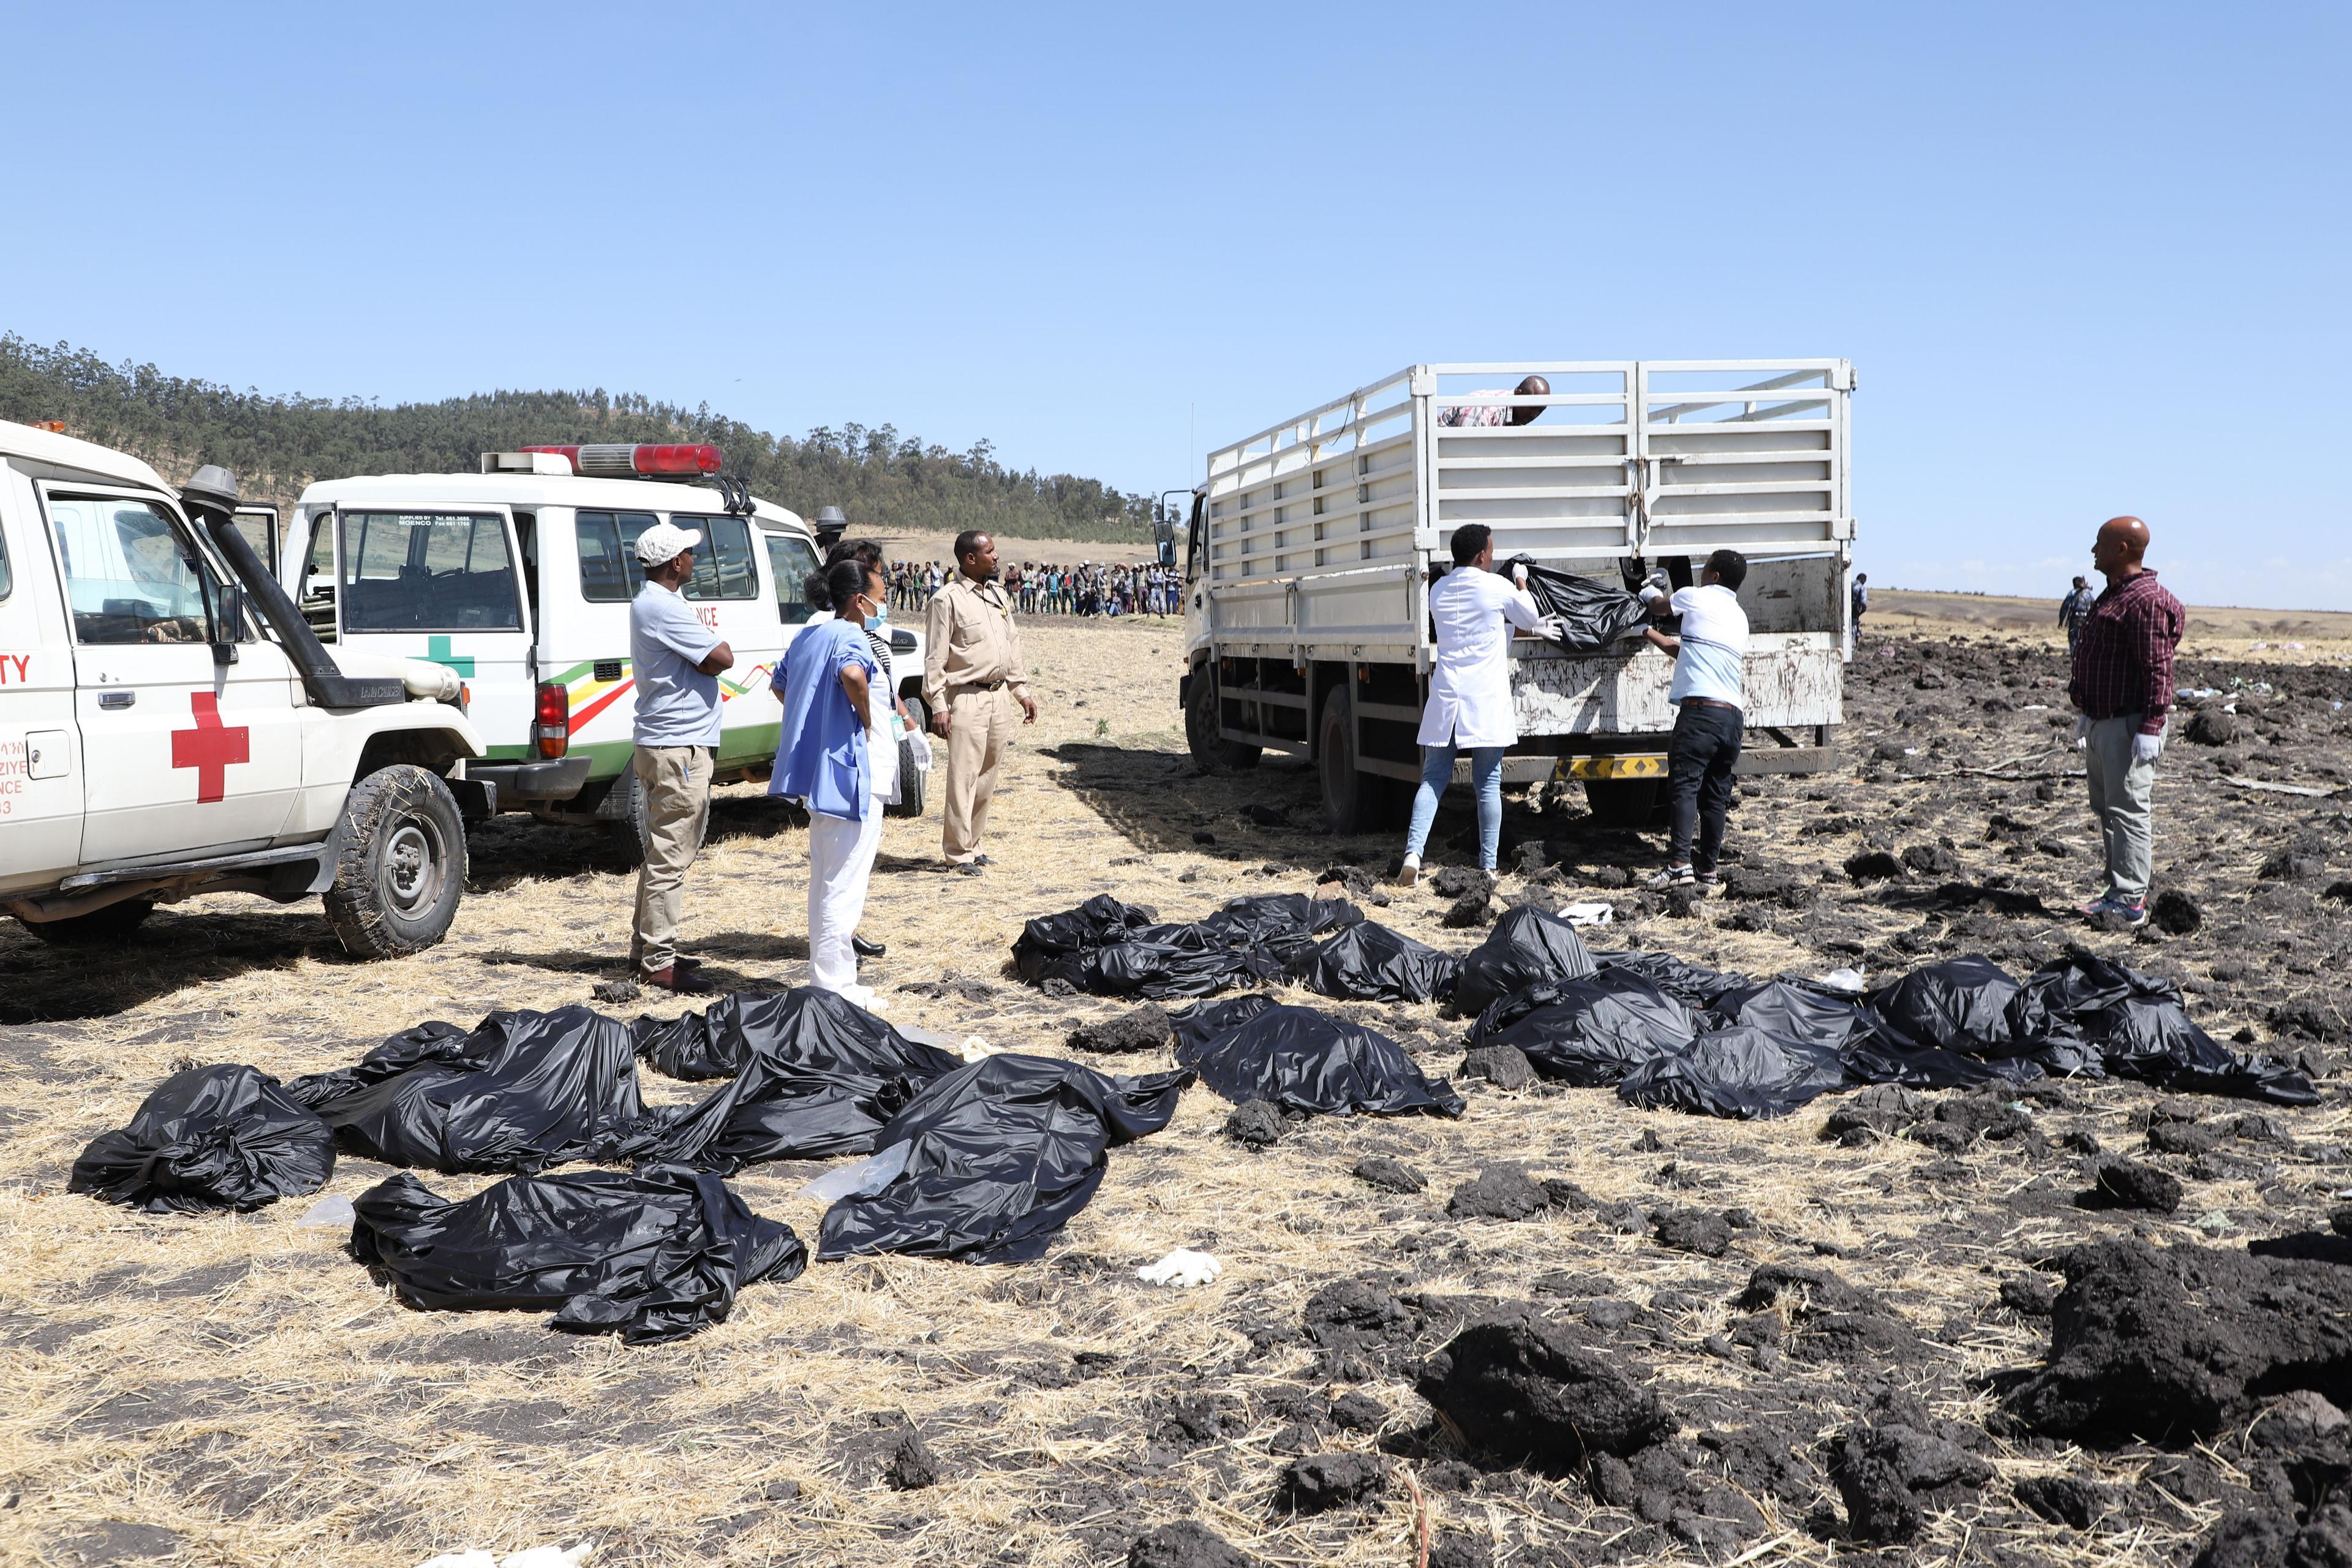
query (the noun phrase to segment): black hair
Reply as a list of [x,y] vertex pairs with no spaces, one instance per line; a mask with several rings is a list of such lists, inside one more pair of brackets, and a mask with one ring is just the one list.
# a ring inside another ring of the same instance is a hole
[[878,544],[870,540],[843,541],[835,542],[824,559],[827,567],[845,560],[856,560],[872,567],[880,568],[883,563],[883,552]]
[[957,534],[952,545],[953,557],[959,563],[976,551],[978,541],[988,536],[986,531],[966,530]]
[[840,612],[864,589],[870,568],[865,563],[850,558],[843,558],[830,563],[818,572],[809,575],[803,585],[803,597],[814,610]]
[[1492,538],[1492,529],[1486,525],[1478,523],[1466,523],[1456,529],[1451,537],[1450,546],[1454,563],[1457,565],[1469,565],[1486,549]]
[[1736,550],[1725,548],[1714,551],[1708,557],[1706,563],[1707,570],[1714,572],[1721,584],[1736,593],[1744,581],[1748,567],[1745,556]]

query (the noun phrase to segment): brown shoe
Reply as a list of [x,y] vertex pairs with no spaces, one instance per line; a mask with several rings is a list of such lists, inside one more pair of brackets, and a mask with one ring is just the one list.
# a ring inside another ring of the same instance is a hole
[[677,994],[709,994],[714,989],[710,983],[688,967],[675,963],[658,971],[640,970],[637,976],[639,984],[644,987],[666,989]]

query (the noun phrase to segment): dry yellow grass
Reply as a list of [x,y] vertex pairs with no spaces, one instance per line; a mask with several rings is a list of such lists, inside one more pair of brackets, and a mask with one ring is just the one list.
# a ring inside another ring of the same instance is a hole
[[[1819,1139],[1822,1108],[1770,1124],[1728,1124],[1627,1110],[1606,1092],[1475,1093],[1462,1121],[1319,1120],[1258,1156],[1219,1135],[1227,1106],[1196,1088],[1164,1133],[1113,1153],[1107,1183],[1048,1261],[996,1268],[887,1258],[813,1268],[799,1282],[748,1289],[730,1321],[680,1345],[639,1349],[548,1333],[528,1314],[427,1314],[404,1309],[342,1254],[340,1231],[298,1228],[307,1200],[239,1217],[144,1218],[64,1192],[66,1167],[182,1059],[247,1061],[281,1075],[330,1068],[415,1021],[576,1002],[625,959],[631,883],[580,837],[509,819],[479,836],[474,890],[447,944],[410,961],[356,965],[338,955],[315,910],[223,898],[163,912],[138,950],[63,956],[0,927],[0,1003],[43,1020],[10,1028],[0,1112],[0,1561],[70,1561],[156,1547],[204,1564],[404,1568],[436,1551],[597,1540],[600,1563],[1107,1563],[1145,1525],[1194,1515],[1271,1563],[1411,1564],[1412,1505],[1400,1491],[1367,1511],[1290,1523],[1268,1511],[1279,1428],[1255,1396],[1323,1386],[1305,1345],[1252,1346],[1250,1327],[1289,1324],[1319,1284],[1355,1275],[1406,1279],[1434,1295],[1525,1299],[1559,1269],[1601,1272],[1636,1304],[1679,1298],[1671,1341],[1641,1356],[1686,1410],[1726,1390],[1828,1434],[1862,1393],[1830,1377],[1789,1384],[1700,1352],[1749,1266],[1769,1259],[1816,1264],[1815,1242],[1852,1251],[1836,1268],[1888,1295],[1934,1339],[1917,1380],[1942,1388],[2036,1355],[2040,1333],[1986,1305],[2018,1261],[2122,1220],[2002,1216],[2033,1173],[1986,1159],[1966,1179],[1924,1179],[1916,1146],[1840,1149]],[[1313,785],[1296,767],[1202,780],[1181,761],[1174,629],[1133,623],[1027,629],[1043,707],[998,794],[987,877],[940,875],[936,819],[888,822],[866,930],[891,949],[869,972],[900,1019],[1044,1054],[1114,1003],[1046,1001],[999,973],[1021,921],[1108,889],[1188,919],[1240,892],[1306,889],[1313,864],[1267,876],[1265,863],[1354,852],[1384,862],[1390,845],[1266,835],[1238,817],[1248,800],[1304,804]],[[729,791],[688,894],[686,933],[722,984],[791,983],[802,954],[803,847],[750,788]],[[1668,1251],[1572,1211],[1519,1225],[1454,1225],[1442,1212],[1455,1184],[1504,1159],[1579,1182],[1599,1198],[1748,1206],[1763,1222],[1720,1261]],[[1537,1482],[1430,1497],[1436,1524],[1489,1538],[1507,1562],[1598,1552],[1615,1531],[1575,1483]],[[1823,965],[1792,941],[1699,921],[1672,928],[1685,956],[1760,973]],[[1180,1455],[1154,1443],[1157,1401],[1234,1394],[1247,1429]],[[936,1489],[899,1494],[877,1479],[872,1459],[906,1419],[919,1425],[950,1469]],[[2030,1542],[2049,1556],[2138,1565],[2177,1561],[2189,1531],[2142,1530],[2084,1545]],[[752,1205],[813,1237],[820,1211],[793,1194],[814,1166],[756,1167],[736,1184]],[[1356,1008],[1416,1046],[1433,1074],[1452,1067],[1459,1028],[1426,1007]],[[1218,1253],[1224,1278],[1193,1292],[1146,1289],[1131,1269],[1180,1245]],[[2232,1226],[2265,1201],[2242,1181],[2200,1187],[2200,1212],[2142,1228],[2183,1238],[2206,1212]],[[1831,1561],[1791,1506],[1763,1497],[1771,1563]],[[1933,1525],[1925,1551],[1958,1561],[2027,1542],[1948,1517]],[[1403,1157],[1431,1178],[1417,1196],[1375,1195],[1348,1173],[1371,1153]],[[954,973],[1000,988],[983,1003],[923,1001],[894,988]],[[1379,913],[1422,940],[1460,946],[1424,893]],[[2143,1091],[2115,1087],[2077,1120],[2116,1136]],[[1402,1427],[1424,1418],[1400,1373],[1369,1384]],[[2093,1466],[2074,1454],[1997,1457],[2009,1475]],[[346,1160],[327,1192],[352,1196],[387,1172]],[[2297,1135],[2343,1134],[2334,1110],[2303,1117]],[[1945,1414],[1983,1415],[1983,1396],[1944,1395]],[[1101,1376],[1076,1376],[1076,1352],[1116,1358]],[[697,1092],[646,1075],[659,1100]],[[487,1182],[426,1175],[445,1194]]]

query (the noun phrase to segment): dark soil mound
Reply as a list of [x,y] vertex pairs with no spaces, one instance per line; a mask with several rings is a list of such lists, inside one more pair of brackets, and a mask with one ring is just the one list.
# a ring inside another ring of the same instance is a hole
[[2055,1304],[2051,1351],[2045,1367],[2012,1390],[2004,1400],[2005,1415],[2024,1429],[2089,1443],[2210,1438],[2251,1415],[2263,1396],[2305,1388],[2336,1398],[2352,1389],[2352,1271],[2336,1264],[2179,1246],[2161,1250],[2137,1239],[2113,1239],[2073,1250],[2062,1261],[2068,1285]]
[[1472,1322],[1425,1363],[1416,1385],[1419,1393],[1459,1429],[1472,1447],[1510,1460],[1528,1460],[1552,1471],[1566,1471],[1603,1452],[1622,1458],[1671,1435],[1679,1423],[1654,1391],[1638,1385],[1617,1369],[1632,1364],[1615,1352],[1604,1355],[1578,1342],[1561,1326],[1520,1307]]
[[1152,1050],[1170,1045],[1173,1037],[1172,1026],[1167,1015],[1157,1004],[1146,1003],[1130,1011],[1106,1021],[1082,1026],[1070,1033],[1066,1042],[1071,1048],[1098,1052],[1119,1053]]

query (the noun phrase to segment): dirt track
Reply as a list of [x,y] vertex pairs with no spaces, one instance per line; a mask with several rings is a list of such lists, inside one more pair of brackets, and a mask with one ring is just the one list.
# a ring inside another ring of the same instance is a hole
[[[1402,1473],[1360,1504],[1292,1519],[1274,1505],[1280,1467],[1302,1453],[1386,1454],[1424,1495],[1444,1562],[1826,1561],[1839,1551],[1823,1443],[1890,1393],[1915,1395],[1992,1477],[1929,1510],[1922,1554],[1992,1561],[2174,1563],[2223,1510],[2272,1483],[2244,1443],[2094,1451],[1985,1426],[1996,1406],[1988,1380],[2032,1364],[2049,1320],[2002,1302],[2004,1282],[2054,1280],[2037,1265],[2102,1235],[2230,1247],[2326,1227],[2336,1190],[2352,1184],[2340,1090],[2317,1109],[2197,1103],[2215,1139],[2202,1152],[2143,1152],[2156,1095],[2119,1082],[2024,1101],[2033,1135],[1927,1144],[1821,1135],[1838,1100],[1763,1124],[1629,1110],[1608,1092],[1464,1084],[1461,1121],[1335,1121],[1295,1128],[1277,1146],[1245,1153],[1221,1132],[1229,1107],[1191,1092],[1166,1131],[1112,1154],[1109,1179],[1044,1263],[991,1269],[890,1258],[812,1268],[802,1280],[751,1288],[733,1319],[682,1346],[630,1349],[551,1334],[527,1316],[418,1314],[342,1256],[341,1234],[297,1228],[306,1200],[247,1216],[164,1220],[127,1215],[63,1191],[65,1172],[88,1138],[121,1122],[176,1061],[245,1061],[289,1076],[342,1064],[394,1029],[498,1006],[550,1008],[619,972],[625,952],[629,883],[589,839],[503,820],[478,837],[472,891],[452,941],[421,958],[384,965],[343,962],[315,910],[217,900],[161,913],[138,948],[63,955],[0,927],[0,1559],[106,1562],[176,1551],[194,1563],[407,1565],[442,1550],[596,1539],[599,1563],[1118,1562],[1144,1529],[1192,1517],[1267,1563],[1412,1563],[1414,1502]],[[1780,900],[1650,908],[1621,886],[1655,840],[1591,831],[1578,802],[1513,803],[1514,840],[1549,843],[1559,894],[1617,900],[1628,941],[1759,974],[1866,965],[1874,974],[1969,951],[2024,973],[2074,939],[2179,980],[2206,1027],[2333,1071],[2347,1034],[2345,903],[2327,895],[2350,852],[2341,802],[2240,786],[2334,790],[2352,780],[2352,690],[2340,669],[2184,663],[2182,685],[2273,684],[2231,720],[2235,739],[2207,747],[2177,736],[2158,786],[2161,883],[2189,893],[2203,919],[2194,935],[2092,934],[2021,897],[1954,900],[1948,882],[2039,898],[2049,911],[2093,890],[2056,654],[2046,637],[1867,640],[1852,668],[1851,767],[1744,790],[1732,841],[1748,869],[1789,869]],[[1021,921],[1108,889],[1181,920],[1241,891],[1302,890],[1336,860],[1383,871],[1395,846],[1320,835],[1310,774],[1270,763],[1253,774],[1197,777],[1183,755],[1173,700],[1178,639],[1171,628],[1034,626],[1027,634],[1045,707],[999,798],[991,875],[942,877],[936,821],[890,822],[866,931],[891,952],[868,975],[899,1018],[1054,1054],[1066,1031],[1118,1004],[1048,999],[1002,971]],[[1683,1436],[1630,1487],[1468,1464],[1412,1389],[1412,1363],[1486,1303],[1531,1300],[1655,1385]],[[724,985],[789,984],[802,955],[799,836],[751,791],[732,791],[688,904],[688,942]],[[1823,1268],[1876,1293],[1890,1328],[1856,1336],[1814,1331],[1801,1308],[1769,1331],[1734,1300],[1759,1265]],[[2065,1144],[2075,1132],[2182,1178],[2188,1199],[2170,1216],[2077,1208],[2085,1160]],[[1451,1218],[1448,1197],[1501,1161],[1575,1184],[1594,1205],[1515,1222]],[[1435,1076],[1458,1067],[1462,1025],[1432,1007],[1336,1005],[1394,1036]],[[2018,1484],[2053,1475],[2097,1482],[2106,1512],[2089,1532],[2046,1521],[2019,1500]],[[819,1209],[793,1196],[817,1165],[761,1166],[735,1184],[759,1210],[813,1235]],[[1660,1209],[1748,1210],[1714,1258],[1660,1245],[1648,1216]],[[1215,1252],[1226,1272],[1192,1291],[1138,1284],[1135,1267],[1179,1245]],[[880,1479],[906,1423],[944,1462],[936,1487],[905,1493]],[[1939,846],[1953,869],[1856,883],[1852,857]],[[1441,946],[1474,942],[1439,926],[1445,901],[1425,890],[1370,913]],[[1391,1155],[1427,1178],[1410,1194],[1376,1192],[1349,1173],[1359,1160]],[[327,1191],[352,1196],[388,1173],[346,1159]],[[1457,862],[1469,821],[1458,800],[1435,841]],[[1325,1293],[1356,1280],[1360,1315],[1337,1322]],[[1167,1065],[1163,1057],[1095,1059],[1107,1071]],[[656,1099],[696,1092],[647,1074]]]

